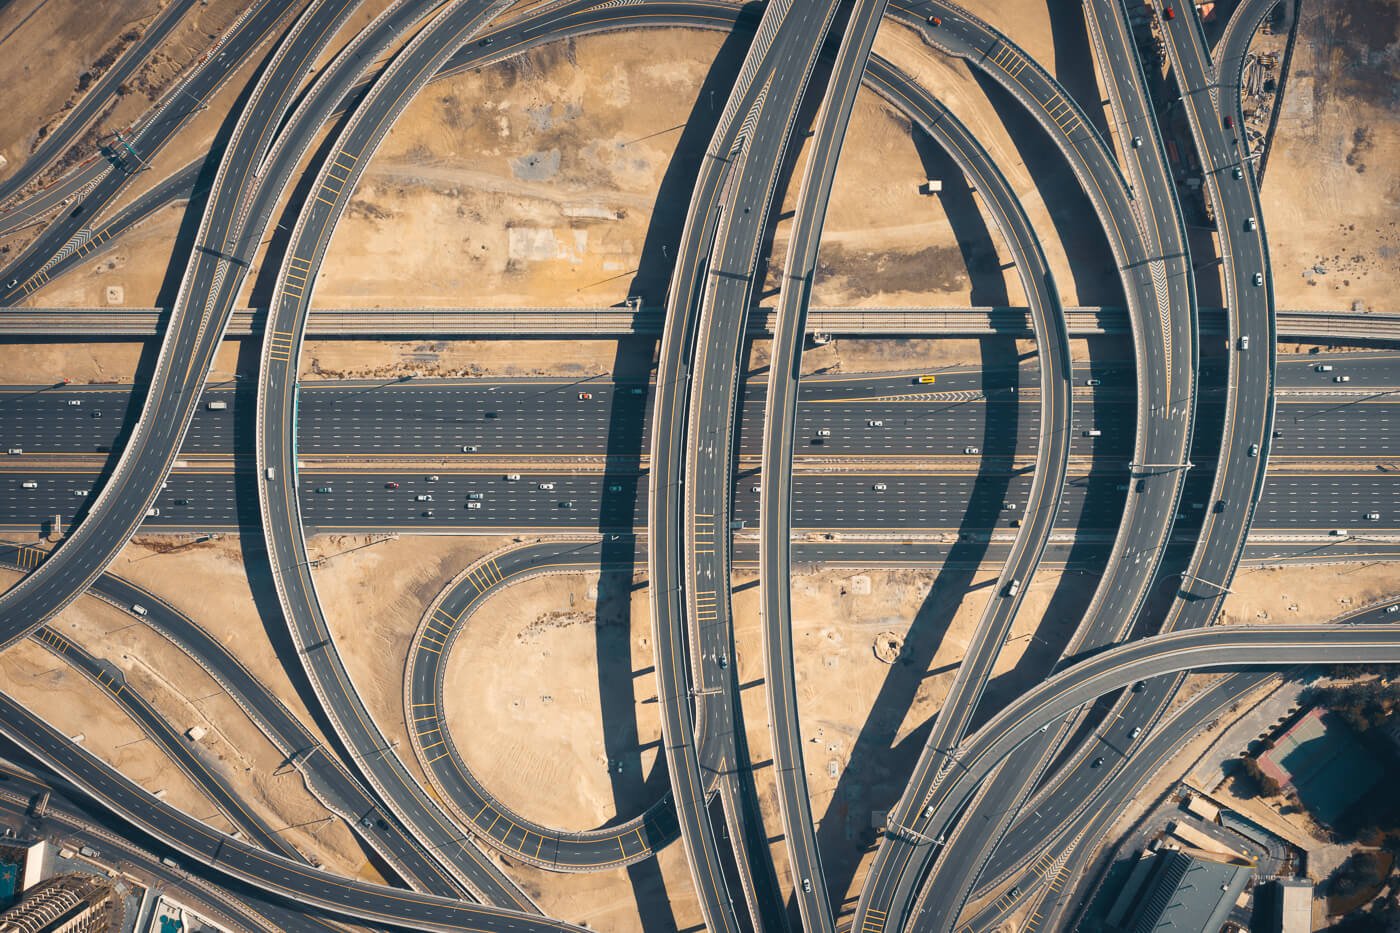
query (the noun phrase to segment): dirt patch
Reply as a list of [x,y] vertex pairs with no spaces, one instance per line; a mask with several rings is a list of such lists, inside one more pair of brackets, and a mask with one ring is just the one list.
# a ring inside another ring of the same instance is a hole
[[[474,614],[455,643],[448,661],[445,700],[449,729],[470,768],[505,805],[546,826],[583,831],[635,816],[654,801],[644,786],[658,759],[660,728],[651,663],[648,591],[610,574],[607,591],[600,591],[598,574],[570,574],[525,580],[494,596]],[[660,785],[652,780],[650,789],[659,794]]]
[[1303,573],[1297,568],[1242,568],[1231,583],[1232,592],[1223,603],[1221,621],[1228,624],[1310,624],[1328,621],[1340,615],[1396,593],[1396,573],[1392,564],[1381,562],[1350,564],[1341,563],[1310,566]]
[[1389,308],[1400,282],[1400,157],[1400,99],[1394,77],[1400,68],[1399,5],[1393,0],[1350,0],[1334,4],[1304,4],[1293,60],[1262,192],[1278,305],[1316,309]]
[[354,378],[391,378],[402,375],[442,377],[486,376],[526,376],[543,375],[582,378],[612,373],[624,378],[645,378],[650,370],[655,341],[640,338],[621,340],[449,340],[424,341],[308,340],[302,355],[299,377],[303,380]]
[[[839,899],[849,907],[856,896],[871,855],[881,814],[898,798],[922,744],[922,729],[940,706],[991,591],[992,573],[976,573],[968,587],[929,596],[935,573],[907,571],[827,572],[795,575],[792,582],[794,642],[804,758],[829,881],[836,881]],[[765,707],[758,586],[744,587],[752,575],[735,577],[734,609],[741,695],[754,761],[763,761],[770,753]],[[1041,614],[1059,575],[1044,573],[1032,583],[1016,634]],[[768,769],[757,770],[770,836],[781,837]],[[879,638],[906,644],[899,660],[891,666],[871,649]],[[1030,638],[1011,640],[996,668],[1000,673],[1016,663]],[[780,850],[774,852],[787,885],[787,855]],[[861,577],[871,581],[868,593],[862,593]]]
[[[117,665],[128,684],[155,708],[178,733],[196,728],[204,731],[198,740],[189,739],[204,762],[223,776],[253,812],[274,828],[289,827],[283,837],[299,851],[334,870],[370,881],[384,880],[368,864],[358,843],[341,819],[332,816],[306,789],[298,772],[283,766],[283,757],[208,674],[170,642],[129,615],[97,599],[84,598],[63,611],[53,626],[63,637],[89,650],[93,655]],[[126,717],[106,692],[95,689],[70,693],[69,699],[83,720],[102,723],[109,717]],[[215,811],[207,797],[185,811],[198,818]],[[59,666],[52,677],[65,672],[65,681],[81,676],[52,658],[49,667]],[[132,751],[144,751],[147,757],[160,758],[149,741],[132,746]],[[234,828],[219,816],[206,821],[226,832]]]
[[553,43],[510,60],[432,84],[404,113],[371,164],[355,196],[355,209],[339,226],[316,290],[315,303],[326,306],[599,306],[625,301],[647,236],[661,182],[701,84],[724,37],[717,32],[668,29],[597,35]]
[[493,539],[476,537],[372,536],[328,535],[308,539],[308,557],[324,559],[314,569],[315,583],[329,629],[358,694],[387,740],[395,744],[406,767],[426,786],[427,782],[410,750],[403,707],[403,680],[408,649],[424,610],[451,578],[499,543]]

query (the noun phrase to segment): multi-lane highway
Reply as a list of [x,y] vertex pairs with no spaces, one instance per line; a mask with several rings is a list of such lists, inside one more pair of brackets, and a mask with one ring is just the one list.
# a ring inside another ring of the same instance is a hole
[[[357,5],[356,0],[320,0],[309,5],[287,34],[262,73],[230,134],[167,329],[152,381],[139,418],[110,477],[100,490],[94,490],[83,521],[46,563],[0,597],[0,646],[9,644],[38,627],[75,598],[105,568],[135,532],[156,497],[181,445],[227,323],[232,302],[247,269],[246,208],[250,189],[260,189],[253,171],[273,137],[282,116],[292,105],[296,89],[340,24]],[[244,26],[259,16],[260,12],[244,21]],[[233,53],[226,42],[223,54]]]
[[[146,624],[173,644],[213,677],[276,748],[301,772],[309,790],[415,888],[444,896],[460,895],[462,889],[425,849],[418,845],[392,817],[386,819],[381,808],[334,754],[327,754],[319,739],[211,633],[153,592],[111,574],[103,574],[89,589],[89,594],[121,609],[135,622]],[[36,548],[25,546],[0,548],[0,563],[22,571],[33,569],[45,556]],[[138,616],[132,608],[139,605],[146,611]]]

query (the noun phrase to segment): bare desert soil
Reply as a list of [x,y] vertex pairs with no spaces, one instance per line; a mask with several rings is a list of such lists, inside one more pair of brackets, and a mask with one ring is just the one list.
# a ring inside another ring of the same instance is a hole
[[[1071,171],[1059,153],[1048,145],[1025,111],[997,87],[989,95],[966,64],[934,50],[914,30],[887,23],[877,37],[875,50],[926,87],[953,112],[984,147],[1018,196],[1043,246],[1065,305],[1122,304],[1121,288],[1097,220]],[[976,203],[950,167],[931,173],[944,179],[943,200],[964,254],[946,260],[952,265],[962,264],[965,274],[971,276],[973,304],[1006,304],[1020,289],[1006,284],[1012,278],[995,267],[991,258],[1004,250],[998,234],[989,231]],[[945,159],[934,155],[930,166],[948,165]],[[839,167],[834,203],[840,194],[842,171]],[[1096,88],[1091,73],[1078,82]],[[930,263],[929,274],[944,267],[941,263]],[[1004,13],[993,18],[1000,24],[1009,20]],[[912,186],[921,180],[916,176],[906,180]]]
[[[38,307],[125,307],[148,308],[159,306],[166,281],[172,281],[176,289],[188,258],[188,246],[177,251],[176,238],[186,212],[186,202],[180,201],[164,207],[110,243],[110,247],[95,253],[27,298],[25,304]],[[173,294],[173,287],[165,292]]]
[[1283,568],[1241,568],[1231,585],[1232,593],[1224,602],[1221,621],[1225,623],[1280,624],[1310,624],[1324,622],[1397,592],[1397,574],[1394,564],[1386,562],[1321,564],[1300,568],[1296,565]]
[[[959,574],[956,589],[947,577],[931,591],[936,574],[910,571],[832,572],[796,575],[793,580],[794,639],[804,759],[828,880],[847,907],[853,905],[886,810],[897,799],[923,743],[924,729],[944,698],[991,589],[992,573]],[[749,575],[736,576],[735,621],[743,704],[753,759],[761,763],[772,753],[767,730],[759,620],[760,591]],[[755,775],[762,794],[770,837],[781,838],[770,768],[759,768]],[[1039,574],[1028,590],[1027,620],[1043,611],[1058,574]],[[1000,672],[1014,664],[1030,639],[1011,640],[997,668]],[[889,641],[898,648],[898,660],[889,665],[876,654]],[[785,877],[787,857],[780,844],[774,853]],[[970,590],[960,584],[970,578]]]
[[1304,4],[1292,66],[1262,191],[1276,297],[1280,307],[1350,309],[1357,304],[1373,310],[1392,310],[1400,280],[1400,114],[1395,95],[1395,77],[1400,67],[1400,4],[1393,0],[1345,0],[1336,3]]
[[[198,740],[187,738],[205,763],[225,777],[251,809],[273,828],[290,827],[283,837],[300,851],[336,871],[367,880],[381,881],[348,828],[310,795],[296,770],[282,767],[284,758],[201,666],[153,630],[100,599],[82,599],[62,612],[52,627],[64,637],[120,669],[128,686],[151,704],[178,733],[194,728],[207,730]],[[75,690],[67,696],[89,735],[103,730],[96,725],[114,719],[129,720],[105,690]],[[233,827],[222,817],[208,817],[216,808],[191,785],[199,799],[175,804],[226,832]],[[34,683],[53,690],[56,677],[66,686],[82,676],[48,655],[55,673]],[[148,741],[131,746],[131,752],[156,760],[165,757]],[[127,758],[115,747],[112,754],[101,752],[103,759],[125,770]],[[182,775],[172,763],[164,771]]]
[[[8,88],[6,120],[0,126],[0,152],[9,163],[0,172],[6,175],[23,162],[37,141],[39,127],[57,127],[66,102],[79,100],[79,80],[84,71],[99,76],[93,67],[105,53],[123,50],[133,43],[132,34],[143,33],[158,10],[167,4],[162,0],[136,0],[120,3],[88,4],[25,0],[0,10],[0,85]],[[73,164],[95,155],[99,136],[131,125],[150,109],[163,92],[191,67],[246,7],[244,0],[210,0],[187,11],[165,40],[126,82],[128,93],[117,98],[79,140]]]
[[[20,352],[0,353],[0,385],[51,385],[66,377],[74,384],[134,384],[137,374],[150,370],[159,345],[156,341],[88,342],[68,342],[36,341],[15,342]],[[245,340],[226,340],[220,345],[209,382],[222,382],[231,379],[238,368]]]
[[[649,606],[646,587],[632,588],[632,575],[610,574],[602,582],[595,573],[544,576],[524,581],[491,598],[472,617],[455,643],[448,661],[445,699],[450,731],[466,763],[503,804],[544,825],[565,830],[587,830],[637,816],[659,796],[666,783],[664,774],[653,774],[659,751],[660,727],[651,662]],[[622,762],[623,774],[610,774],[609,763]]]
[[595,306],[619,303],[629,295],[651,223],[682,216],[687,192],[672,191],[658,209],[657,193],[699,89],[724,38],[719,33],[687,30],[651,30],[560,41],[491,67],[434,83],[404,113],[372,162],[335,237],[315,293],[318,306]]
[[391,378],[406,374],[435,377],[543,375],[584,378],[608,373],[644,380],[650,370],[655,341],[640,338],[623,340],[503,340],[372,341],[329,339],[308,341],[303,349],[299,377],[305,381],[347,378]]

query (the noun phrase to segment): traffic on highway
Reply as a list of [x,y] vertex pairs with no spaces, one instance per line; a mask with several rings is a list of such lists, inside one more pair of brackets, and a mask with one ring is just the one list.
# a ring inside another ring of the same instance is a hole
[[[983,0],[244,0],[131,4],[120,12],[54,0],[0,7],[0,73],[15,101],[0,127],[0,681],[0,928],[26,929],[59,896],[132,929],[307,930],[708,930],[726,933],[1265,928],[1295,887],[1333,891],[1310,846],[1362,861],[1400,822],[1383,792],[1398,780],[1391,685],[1400,655],[1400,309],[1370,254],[1389,258],[1394,198],[1368,128],[1343,159],[1315,155],[1340,112],[1392,120],[1357,72],[1337,83],[1318,43],[1366,41],[1305,4],[1096,0],[1027,11]],[[1346,922],[1400,917],[1400,894],[1378,882]],[[1333,231],[1306,220],[1341,201]],[[1308,185],[1280,177],[1310,157]]]

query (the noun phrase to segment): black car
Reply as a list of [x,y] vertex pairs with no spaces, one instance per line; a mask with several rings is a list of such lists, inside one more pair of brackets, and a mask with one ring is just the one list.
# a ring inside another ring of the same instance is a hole
[[1101,756],[1095,758],[1091,764],[1091,767],[1098,768],[1104,764],[1105,758]]

